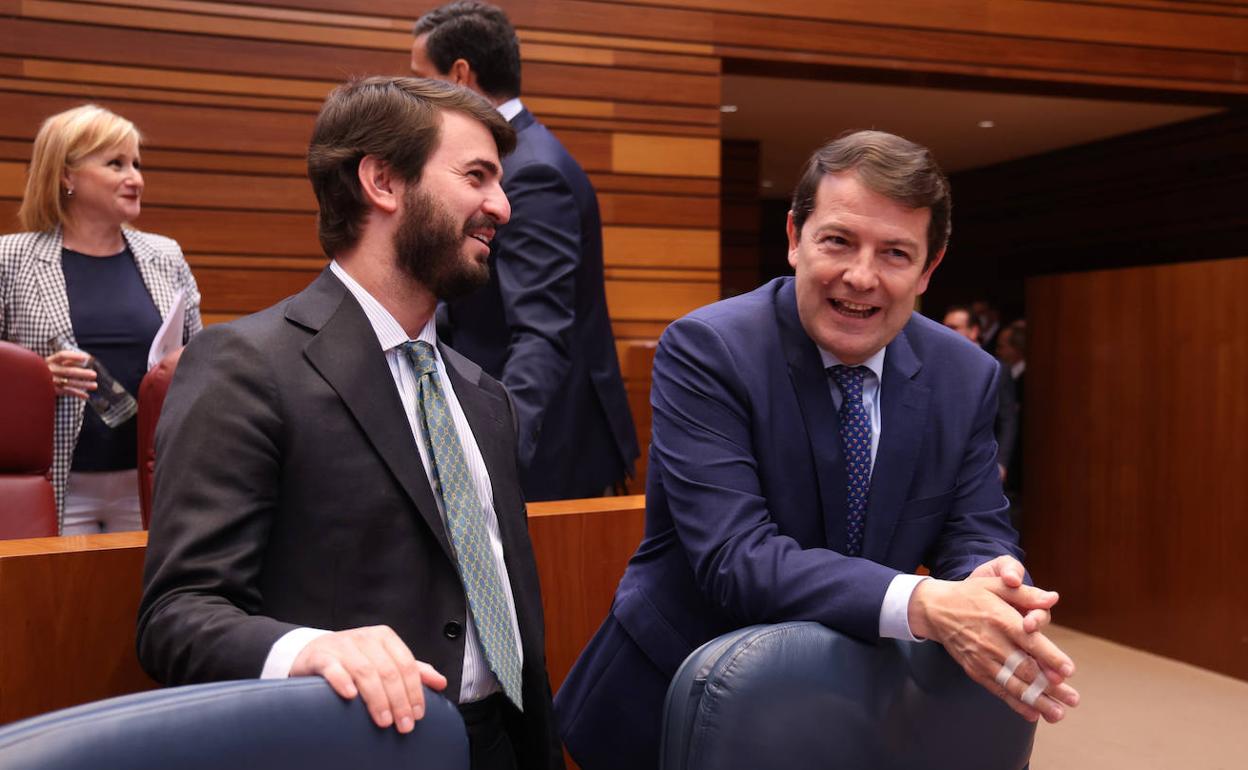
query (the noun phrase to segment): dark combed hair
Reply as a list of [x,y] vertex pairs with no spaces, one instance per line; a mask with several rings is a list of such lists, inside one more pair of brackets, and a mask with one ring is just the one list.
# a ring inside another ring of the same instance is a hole
[[956,304],[948,307],[945,312],[944,316],[947,317],[951,314],[957,312],[963,312],[967,314],[969,326],[982,330],[982,325],[978,316],[974,313],[969,305],[963,304]]
[[815,206],[816,193],[824,176],[846,171],[854,171],[866,188],[911,209],[928,208],[932,212],[927,235],[927,266],[948,243],[951,230],[951,212],[952,204],[949,182],[928,149],[901,137],[885,132],[868,130],[849,132],[819,148],[808,161],[794,192],[791,208],[795,230],[799,233]]
[[480,89],[492,98],[504,100],[520,96],[521,68],[518,38],[505,12],[496,7],[482,2],[454,2],[428,12],[417,21],[413,33],[418,37],[427,33],[426,50],[430,60],[440,73],[446,74],[457,59],[465,59],[476,75]]
[[483,124],[490,132],[501,156],[510,153],[515,147],[515,132],[485,99],[465,88],[420,78],[375,76],[353,80],[332,90],[317,117],[308,151],[308,175],[318,203],[318,237],[326,254],[332,256],[357,244],[368,205],[358,178],[359,163],[367,154],[382,160],[404,181],[418,180],[429,157],[439,144],[442,111],[457,111]]

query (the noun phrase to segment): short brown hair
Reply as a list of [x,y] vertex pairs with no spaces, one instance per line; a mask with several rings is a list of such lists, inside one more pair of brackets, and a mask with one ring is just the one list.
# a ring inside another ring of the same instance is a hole
[[439,143],[442,110],[457,111],[483,124],[491,134],[501,157],[515,149],[515,132],[487,100],[465,88],[421,78],[373,76],[350,81],[331,92],[318,114],[308,152],[308,173],[318,204],[318,238],[328,257],[357,244],[367,205],[358,177],[359,162],[369,154],[385,162],[404,182],[419,179],[426,162]]
[[794,192],[791,208],[795,231],[799,232],[814,208],[817,191],[824,176],[845,171],[854,171],[867,188],[911,209],[929,208],[931,213],[927,237],[926,268],[947,244],[951,230],[951,197],[949,183],[927,148],[890,133],[869,130],[849,132],[819,148],[809,159]]
[[75,169],[83,158],[98,151],[114,147],[131,138],[137,143],[141,141],[140,134],[132,122],[106,109],[93,104],[85,104],[51,116],[43,122],[34,140],[24,195],[19,211],[19,219],[23,228],[29,231],[48,231],[66,223],[67,216],[62,199],[62,176],[65,171]]

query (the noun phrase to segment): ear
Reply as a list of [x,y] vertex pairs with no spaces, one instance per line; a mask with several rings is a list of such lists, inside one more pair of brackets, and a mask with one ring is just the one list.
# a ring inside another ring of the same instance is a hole
[[945,256],[947,247],[940,250],[932,261],[924,270],[919,283],[917,294],[923,294],[927,289],[932,275]]
[[788,261],[791,267],[796,269],[797,265],[797,256],[800,243],[800,234],[796,229],[792,209],[787,213],[786,224],[786,232],[788,239],[789,248],[788,253]]
[[458,58],[452,64],[447,73],[449,81],[457,85],[473,88],[475,86],[476,78],[475,74],[472,70],[471,66],[464,58]]
[[73,177],[69,168],[65,167],[62,171],[61,176],[61,182],[63,190],[69,190],[74,188]]
[[365,198],[372,206],[388,214],[392,214],[398,209],[402,191],[402,187],[394,175],[390,166],[373,155],[367,155],[360,161],[357,173],[359,182]]

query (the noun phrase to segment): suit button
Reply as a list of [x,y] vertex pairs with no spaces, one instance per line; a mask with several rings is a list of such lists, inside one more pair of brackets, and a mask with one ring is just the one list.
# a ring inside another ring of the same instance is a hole
[[463,627],[459,622],[451,621],[444,626],[443,632],[446,637],[453,640],[459,637],[463,631]]

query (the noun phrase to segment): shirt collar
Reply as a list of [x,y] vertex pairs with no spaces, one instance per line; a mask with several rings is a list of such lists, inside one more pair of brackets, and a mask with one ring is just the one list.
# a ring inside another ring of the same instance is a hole
[[496,108],[499,113],[509,122],[513,120],[525,107],[517,96],[500,104]]
[[[860,365],[865,367],[875,375],[878,381],[882,382],[882,374],[886,351],[886,347],[879,350]],[[819,350],[825,370],[833,366],[843,365],[843,362],[836,356],[819,346]]]
[[[332,260],[329,268],[351,293],[364,311],[375,333],[383,351],[388,351],[410,340],[402,326],[384,306],[356,281],[337,261]],[[416,339],[432,344],[436,353],[436,328],[435,315],[431,315]]]

